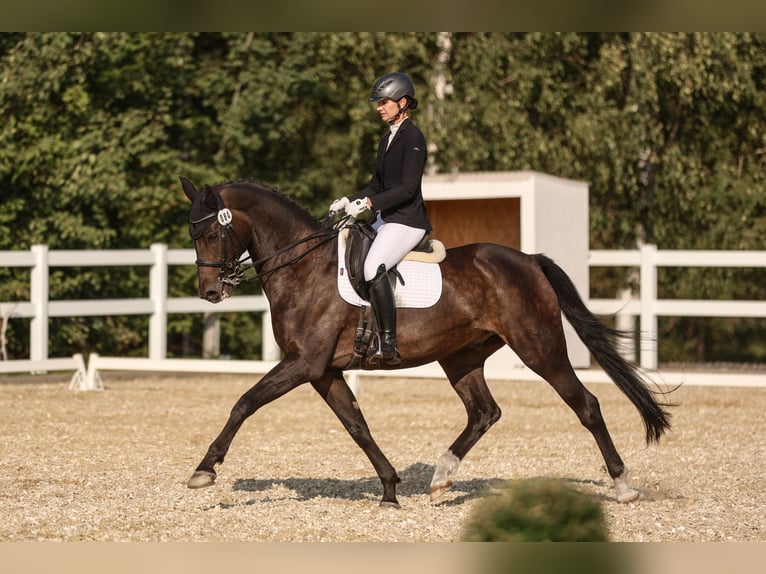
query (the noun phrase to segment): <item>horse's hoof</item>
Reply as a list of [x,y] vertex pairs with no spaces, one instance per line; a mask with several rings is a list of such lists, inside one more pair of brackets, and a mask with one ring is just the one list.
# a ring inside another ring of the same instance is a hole
[[381,501],[380,505],[380,508],[385,508],[400,509],[400,504],[396,501]]
[[614,482],[617,495],[617,499],[619,503],[628,504],[636,501],[639,499],[640,495],[638,491],[630,487],[628,479],[628,470],[626,467],[620,476],[614,478]]
[[437,484],[432,484],[430,487],[430,499],[432,503],[436,502],[444,496],[453,486],[452,481],[448,480],[448,481]]
[[194,473],[187,483],[188,488],[195,489],[206,487],[214,484],[216,477],[216,473],[209,471],[195,471]]
[[618,494],[617,501],[623,504],[629,504],[638,501],[640,497],[640,494],[637,490],[629,489],[628,491]]

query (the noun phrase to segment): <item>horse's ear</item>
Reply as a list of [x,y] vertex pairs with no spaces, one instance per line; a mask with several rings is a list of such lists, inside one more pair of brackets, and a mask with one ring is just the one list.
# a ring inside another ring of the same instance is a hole
[[202,204],[211,211],[218,211],[219,207],[219,198],[210,185],[205,185],[204,189],[201,193],[202,197]]
[[194,186],[192,182],[188,179],[184,177],[180,177],[180,179],[184,193],[193,203],[195,199],[199,194],[199,193]]

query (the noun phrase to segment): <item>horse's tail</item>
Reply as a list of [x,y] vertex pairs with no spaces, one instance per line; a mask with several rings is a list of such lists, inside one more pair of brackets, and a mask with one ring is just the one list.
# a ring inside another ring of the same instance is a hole
[[647,443],[657,442],[666,430],[670,429],[670,415],[665,409],[669,404],[659,402],[652,391],[635,366],[622,357],[609,337],[626,337],[626,333],[606,326],[594,315],[587,308],[570,278],[554,261],[542,254],[534,254],[534,258],[537,262],[556,293],[561,310],[580,338],[603,369],[639,411],[645,428]]

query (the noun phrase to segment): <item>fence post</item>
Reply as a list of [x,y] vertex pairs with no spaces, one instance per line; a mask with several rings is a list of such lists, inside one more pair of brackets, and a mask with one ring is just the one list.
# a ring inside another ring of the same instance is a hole
[[49,283],[48,245],[33,245],[31,249],[34,265],[31,270],[30,285],[30,301],[34,307],[34,316],[31,320],[30,331],[30,360],[44,360],[48,358],[49,323],[48,319]]
[[149,341],[149,359],[166,359],[167,347],[167,306],[168,260],[167,245],[157,243],[150,245],[154,260],[150,270],[150,297],[153,307],[153,311],[150,318]]
[[[621,311],[618,311],[615,317],[615,327],[619,330],[630,334],[632,339],[620,341],[620,345],[618,349],[621,355],[627,360],[634,362],[636,361],[636,345],[633,337],[635,337],[636,323],[635,316]],[[629,287],[618,291],[618,298],[621,302],[625,306],[633,297],[633,291]]]
[[641,305],[640,328],[640,345],[641,349],[640,358],[640,367],[651,370],[656,370],[658,366],[658,345],[657,341],[658,331],[658,322],[656,312],[657,290],[657,246],[652,244],[641,245],[640,282],[640,299]]
[[262,313],[262,359],[265,361],[278,361],[281,357],[281,351],[275,340],[272,324],[272,317],[270,309],[268,309]]
[[220,314],[215,312],[203,313],[204,326],[203,331],[202,356],[206,359],[220,358]]

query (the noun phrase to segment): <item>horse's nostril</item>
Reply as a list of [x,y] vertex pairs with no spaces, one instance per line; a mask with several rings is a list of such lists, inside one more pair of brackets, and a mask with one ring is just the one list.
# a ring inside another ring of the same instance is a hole
[[216,290],[208,290],[205,294],[205,299],[211,302],[218,302],[221,298],[220,293]]

